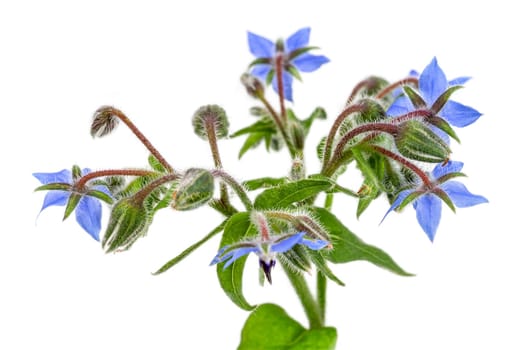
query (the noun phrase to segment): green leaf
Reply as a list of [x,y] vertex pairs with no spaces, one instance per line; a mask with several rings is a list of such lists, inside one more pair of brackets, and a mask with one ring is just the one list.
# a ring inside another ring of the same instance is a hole
[[335,328],[329,327],[307,330],[298,322],[290,317],[282,308],[274,304],[262,304],[253,311],[248,318],[241,332],[241,340],[238,350],[329,350],[335,349],[337,338],[337,333]]
[[[236,305],[245,310],[251,310],[255,307],[248,303],[243,294],[242,289],[242,282],[244,267],[247,257],[247,255],[236,260],[228,267],[224,269],[224,263],[217,264],[217,275],[222,288],[226,294]],[[251,225],[249,212],[241,212],[233,215],[228,219],[224,228],[224,233],[221,240],[220,247],[236,243],[256,234],[255,228]]]
[[327,191],[333,187],[331,181],[318,179],[303,179],[298,181],[288,183],[271,188],[264,191],[255,198],[254,207],[261,210],[268,209],[286,208],[297,202],[299,202],[309,198],[323,191]]
[[259,145],[259,144],[266,136],[266,134],[262,133],[251,133],[246,139],[244,143],[239,152],[238,156],[239,160],[249,149],[254,148]]
[[347,228],[330,212],[322,208],[313,208],[313,212],[321,224],[326,228],[330,235],[333,246],[333,250],[323,250],[322,253],[328,261],[335,263],[345,263],[358,260],[365,260],[389,271],[402,276],[412,276],[412,274],[406,272],[386,253],[382,250],[374,246],[369,245],[364,242]]
[[335,275],[328,266],[325,259],[320,252],[312,250],[308,250],[308,253],[312,261],[316,266],[318,270],[319,271],[328,278],[334,282],[341,286],[345,286],[344,282],[343,282],[336,276]]
[[258,190],[256,189],[272,187],[280,185],[286,182],[288,180],[284,177],[280,178],[264,177],[263,178],[259,178],[246,181],[242,184],[248,191]]
[[159,269],[152,275],[158,275],[166,271],[174,266],[181,261],[206,242],[217,234],[223,231],[224,227],[226,223],[226,220],[223,222],[204,237],[200,240],[186,249],[181,253],[166,263]]
[[308,118],[302,121],[301,122],[304,128],[306,136],[309,132],[312,124],[315,119],[325,120],[327,118],[326,111],[322,108],[317,106]]
[[268,118],[265,118],[261,119],[249,126],[239,130],[230,135],[231,138],[237,137],[243,135],[253,133],[272,133],[276,132],[275,128],[272,121]]

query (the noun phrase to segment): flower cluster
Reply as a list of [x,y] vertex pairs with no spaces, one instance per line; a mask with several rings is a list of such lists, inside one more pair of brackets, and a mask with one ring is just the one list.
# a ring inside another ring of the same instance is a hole
[[[309,46],[311,28],[305,27],[285,39],[271,40],[248,31],[248,48],[255,57],[241,77],[246,93],[258,103],[249,109],[257,121],[232,133],[226,111],[218,105],[201,105],[190,118],[196,135],[210,146],[212,164],[209,168],[193,167],[177,171],[121,110],[111,106],[100,107],[93,115],[90,134],[94,137],[105,137],[113,132],[119,122],[123,122],[150,153],[145,168],[115,169],[93,171],[73,166],[72,170],[32,174],[43,184],[36,190],[47,191],[41,211],[51,206],[65,206],[64,220],[74,211],[79,225],[101,244],[106,253],[127,250],[147,234],[158,210],[169,209],[181,212],[209,207],[222,215],[224,220],[207,234],[162,266],[155,274],[165,272],[216,236],[220,236],[218,251],[209,265],[216,265],[218,281],[228,298],[240,308],[250,311],[255,308],[244,297],[242,285],[247,256],[252,253],[258,257],[260,280],[272,283],[272,270],[278,261],[303,305],[311,329],[289,339],[295,348],[333,349],[337,335],[325,323],[326,287],[328,280],[342,287],[345,283],[330,269],[330,264],[344,264],[359,260],[368,262],[401,276],[411,276],[380,248],[367,244],[343,223],[348,217],[340,219],[332,211],[335,196],[348,196],[358,201],[357,218],[376,200],[388,200],[389,208],[384,217],[411,204],[415,210],[417,221],[430,240],[434,241],[441,218],[442,202],[453,210],[488,202],[485,197],[471,193],[458,179],[463,176],[463,163],[452,158],[452,139],[460,141],[456,129],[472,125],[482,113],[450,98],[470,79],[464,76],[449,81],[435,58],[419,73],[412,71],[408,76],[393,82],[373,75],[356,84],[339,114],[332,119],[329,131],[316,147],[321,171],[308,175],[304,146],[313,124],[330,118],[322,107],[316,107],[307,117],[296,114],[292,107],[294,79],[300,80],[300,72],[313,72],[330,61],[326,56],[310,53],[317,47]],[[278,177],[265,176],[239,181],[228,171],[229,165],[223,163],[218,141],[241,136],[247,137],[239,152],[239,158],[263,143],[268,151],[287,150],[290,157],[289,168]],[[243,331],[243,339],[250,339],[250,333],[267,331],[256,319],[269,308],[260,307]],[[341,185],[350,165],[361,171],[360,186],[354,190]],[[283,344],[271,343],[276,337],[272,335],[258,338],[262,343],[241,344],[240,348],[283,348]],[[109,205],[111,212],[104,236],[100,238],[102,209],[101,200]],[[316,269],[316,294],[311,292],[304,273]],[[279,104],[277,108],[268,100],[265,86],[270,84],[277,95]],[[283,320],[276,313],[268,317]],[[328,332],[322,338],[318,332]]]

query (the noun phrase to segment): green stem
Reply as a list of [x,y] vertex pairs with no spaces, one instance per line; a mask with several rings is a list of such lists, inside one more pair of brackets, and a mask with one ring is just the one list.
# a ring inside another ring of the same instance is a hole
[[299,273],[293,270],[285,263],[280,262],[299,298],[309,322],[309,328],[314,329],[323,327],[324,323],[324,319],[319,305],[315,299],[310,291],[305,279],[302,273]]
[[247,194],[244,188],[232,177],[222,169],[215,169],[211,171],[212,175],[218,177],[231,187],[239,197],[243,204],[244,204],[247,211],[251,211],[253,208],[253,204]]
[[326,315],[326,299],[327,283],[327,279],[325,275],[320,271],[317,271],[317,301],[322,319],[323,324],[324,323]]

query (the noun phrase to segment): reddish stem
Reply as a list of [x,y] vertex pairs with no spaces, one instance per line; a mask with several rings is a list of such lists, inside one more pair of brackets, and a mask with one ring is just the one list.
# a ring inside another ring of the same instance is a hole
[[412,77],[408,77],[406,78],[398,81],[386,87],[382,90],[376,95],[376,98],[381,99],[397,88],[401,86],[409,84],[413,84],[417,86],[418,82],[418,78]]

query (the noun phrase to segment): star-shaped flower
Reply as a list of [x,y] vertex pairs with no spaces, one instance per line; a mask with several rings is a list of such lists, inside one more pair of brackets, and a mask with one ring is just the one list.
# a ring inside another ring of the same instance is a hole
[[[74,186],[74,177],[71,170],[65,169],[54,173],[33,173],[33,176],[39,180],[42,184],[37,190],[49,190],[44,199],[44,202],[40,212],[51,206],[65,206],[74,208],[76,219],[80,226],[96,240],[99,241],[99,233],[101,229],[101,220],[102,206],[98,199],[103,199],[107,201],[111,201],[111,197],[105,186],[98,186],[88,187],[80,194]],[[87,167],[81,171],[79,175],[83,176],[91,172]],[[69,214],[66,208],[65,219]]]
[[312,72],[318,69],[322,65],[330,61],[328,58],[322,55],[313,55],[308,52],[316,47],[308,47],[310,32],[310,28],[306,27],[299,30],[287,38],[286,41],[279,40],[275,43],[264,37],[248,32],[248,42],[250,51],[256,58],[251,65],[252,67],[251,74],[257,77],[263,81],[271,81],[275,91],[278,92],[278,86],[276,74],[276,68],[277,56],[280,55],[283,66],[283,76],[284,98],[293,102],[292,91],[292,83],[293,77],[300,79],[299,71],[304,72]]
[[463,162],[454,161],[450,161],[445,165],[437,164],[430,175],[432,181],[431,185],[420,184],[414,188],[401,191],[385,215],[385,217],[393,210],[402,208],[412,201],[415,210],[417,219],[420,225],[431,241],[433,241],[441,218],[442,200],[454,211],[454,205],[461,208],[473,206],[479,204],[489,202],[484,196],[471,194],[466,187],[462,183],[455,181],[450,181],[450,179],[458,176],[463,176],[460,172],[463,166]]
[[[463,127],[471,124],[477,120],[481,115],[481,113],[472,108],[451,100],[447,98],[446,102],[442,105],[439,100],[450,87],[461,85],[468,81],[470,77],[461,77],[448,81],[445,74],[438,64],[437,59],[434,57],[430,63],[423,71],[419,77],[418,83],[419,87],[418,91],[422,100],[427,109],[432,110],[438,108],[435,112],[441,117],[448,121],[452,125],[458,127]],[[421,108],[421,106],[415,106],[412,100],[406,96],[401,96],[394,101],[387,111],[388,115],[395,116],[402,115]],[[417,72],[412,71],[411,76],[417,76]]]
[[259,258],[259,263],[268,281],[271,283],[271,269],[275,266],[276,260],[276,254],[283,253],[288,251],[298,244],[303,245],[313,250],[319,250],[329,245],[329,242],[320,239],[312,240],[304,238],[305,232],[277,236],[273,236],[268,240],[260,239],[242,242],[222,247],[209,265],[214,265],[225,261],[223,268],[225,269],[231,265],[237,259],[250,253],[255,253]]

